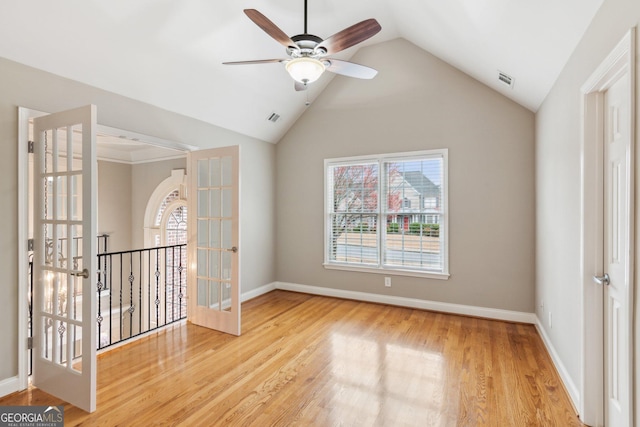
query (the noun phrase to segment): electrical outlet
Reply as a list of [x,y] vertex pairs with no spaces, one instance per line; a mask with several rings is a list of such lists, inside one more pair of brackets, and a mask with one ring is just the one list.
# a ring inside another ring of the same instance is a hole
[[385,287],[391,287],[391,277],[385,277],[384,279],[384,283]]
[[552,314],[553,313],[549,312],[549,328],[552,329]]

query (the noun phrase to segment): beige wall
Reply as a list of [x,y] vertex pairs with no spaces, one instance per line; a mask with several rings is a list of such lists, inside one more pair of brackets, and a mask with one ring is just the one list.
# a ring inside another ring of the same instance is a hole
[[[308,285],[526,312],[534,312],[534,114],[496,92],[404,40],[396,40],[360,49],[351,60],[377,68],[379,73],[374,80],[366,81],[337,76],[277,145],[277,276],[279,281]],[[431,149],[449,148],[450,268],[451,277],[448,281],[397,276],[393,278],[392,288],[384,288],[382,275],[323,269],[323,160],[327,158]]]
[[132,179],[131,184],[132,194],[131,209],[130,213],[131,217],[131,249],[139,249],[145,247],[144,240],[144,219],[145,211],[151,195],[160,183],[171,176],[172,169],[184,169],[186,174],[186,158],[157,162],[138,164],[132,166]]
[[121,251],[132,249],[131,242],[132,219],[131,210],[132,194],[131,183],[131,165],[106,161],[98,161],[98,234],[108,234],[108,252]]
[[[545,331],[577,388],[581,389],[581,312],[582,290],[580,278],[580,202],[581,188],[580,173],[581,145],[580,88],[632,26],[637,26],[640,19],[640,3],[636,0],[605,0],[603,4],[536,116],[536,199],[537,235],[536,298],[537,314]],[[548,326],[548,311],[553,312],[553,327]],[[640,105],[640,99],[636,98],[636,105]],[[540,306],[544,301],[544,311]]]
[[136,164],[132,165],[106,161],[98,161],[98,228],[99,234],[105,233],[109,234],[109,252],[144,248],[144,214],[151,195],[156,188],[161,182],[170,177],[173,169],[186,169],[186,156],[185,158]]
[[[241,273],[244,292],[275,281],[274,228],[274,179],[275,145],[251,138],[108,92],[72,81],[0,58],[0,147],[3,154],[0,158],[0,205],[8,207],[17,206],[18,154],[17,140],[18,118],[17,107],[22,106],[41,111],[55,112],[88,104],[97,104],[98,123],[203,148],[239,145],[241,152],[242,207],[244,211],[241,217]],[[18,266],[17,246],[18,232],[17,208],[4,209],[0,223],[0,269],[3,273],[0,281],[0,383],[17,376],[18,328],[18,303],[18,290],[17,270],[27,266]]]

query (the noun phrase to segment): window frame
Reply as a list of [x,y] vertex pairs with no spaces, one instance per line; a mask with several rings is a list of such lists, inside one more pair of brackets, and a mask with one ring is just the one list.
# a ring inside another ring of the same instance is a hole
[[[448,179],[448,148],[396,153],[324,159],[324,200],[323,204],[324,212],[324,243],[324,260],[323,265],[325,269],[373,273],[381,274],[428,278],[446,280],[450,277],[449,268],[449,223],[448,194],[449,190]],[[382,208],[387,198],[387,181],[383,179],[385,163],[391,162],[423,159],[430,157],[442,159],[442,189],[440,235],[441,250],[443,258],[442,271],[434,271],[386,265],[384,263],[384,250],[387,232],[386,227],[382,228],[380,224],[386,224],[386,209]],[[332,191],[329,187],[330,180],[328,174],[329,168],[333,166],[365,164],[374,162],[378,164],[378,186],[377,227],[376,238],[378,246],[378,266],[362,265],[330,260],[330,248],[329,239],[332,233],[331,209],[333,202],[329,197]]]

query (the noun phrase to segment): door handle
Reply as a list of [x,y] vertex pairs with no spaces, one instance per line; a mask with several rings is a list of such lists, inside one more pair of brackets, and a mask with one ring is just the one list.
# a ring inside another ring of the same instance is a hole
[[89,273],[88,269],[84,268],[81,272],[77,271],[72,273],[70,273],[74,276],[86,278],[89,278]]
[[238,252],[238,248],[235,246],[231,247],[233,248],[229,248],[225,249],[226,251],[236,253]]
[[608,286],[610,283],[610,278],[608,274],[606,273],[602,276],[593,276],[593,279],[595,283]]

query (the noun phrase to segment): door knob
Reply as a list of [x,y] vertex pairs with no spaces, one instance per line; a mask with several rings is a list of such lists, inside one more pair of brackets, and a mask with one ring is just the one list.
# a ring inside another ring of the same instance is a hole
[[602,285],[607,285],[607,287],[610,283],[610,278],[608,274],[606,273],[602,276],[593,276],[593,279],[595,283]]
[[71,274],[78,277],[89,278],[89,273],[88,269],[84,268],[81,272],[74,272]]

